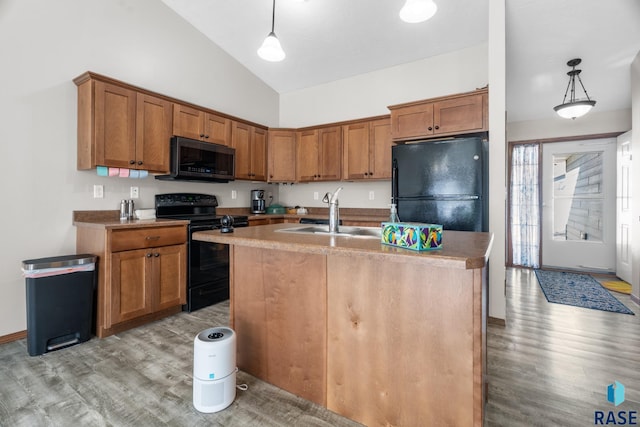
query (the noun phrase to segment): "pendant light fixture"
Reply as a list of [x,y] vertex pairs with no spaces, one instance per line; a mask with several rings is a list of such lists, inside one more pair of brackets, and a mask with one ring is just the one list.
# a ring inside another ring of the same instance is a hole
[[282,61],[286,55],[282,48],[280,43],[274,32],[275,12],[275,0],[273,0],[272,17],[272,26],[271,31],[265,39],[261,46],[257,51],[258,55],[263,59],[267,61],[274,62]]
[[[567,65],[573,69],[567,73],[570,78],[563,100],[563,103],[554,107],[554,109],[561,118],[574,119],[587,114],[596,103],[596,100],[591,100],[581,80],[580,76],[581,70],[576,70],[575,67],[581,63],[580,57],[567,62]],[[587,99],[576,100],[575,95],[575,83],[576,77]],[[567,102],[567,96],[570,90],[570,95],[569,102]]]
[[437,6],[433,0],[406,0],[405,4],[400,11],[399,15],[402,20],[408,23],[417,23],[425,21],[431,18],[437,12]]

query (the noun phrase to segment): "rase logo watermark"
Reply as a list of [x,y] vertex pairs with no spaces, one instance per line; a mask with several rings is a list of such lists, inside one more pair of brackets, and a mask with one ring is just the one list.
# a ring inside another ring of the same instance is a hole
[[[607,411],[602,411],[596,410],[594,413],[594,425],[638,425],[638,415],[637,411],[615,411],[611,410]],[[623,384],[617,381],[607,386],[607,400],[616,407],[625,401],[625,388]]]

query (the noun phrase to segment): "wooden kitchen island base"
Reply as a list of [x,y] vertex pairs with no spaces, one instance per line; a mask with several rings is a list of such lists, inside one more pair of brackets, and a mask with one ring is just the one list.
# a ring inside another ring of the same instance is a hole
[[[491,241],[487,233],[448,232],[450,252],[422,254],[384,246],[374,240],[310,236],[274,231],[292,225],[271,225],[236,231],[235,236],[225,236],[216,231],[197,233],[194,238],[231,244],[231,323],[238,337],[237,348],[238,368],[368,426],[412,426],[423,425],[464,426],[482,426],[484,401],[483,388],[486,359],[486,297],[485,266]],[[452,249],[467,247],[467,253],[454,258]]]

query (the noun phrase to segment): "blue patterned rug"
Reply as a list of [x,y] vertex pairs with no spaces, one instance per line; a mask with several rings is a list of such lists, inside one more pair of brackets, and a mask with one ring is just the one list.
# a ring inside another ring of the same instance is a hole
[[563,272],[540,270],[535,270],[538,281],[546,297],[549,302],[600,310],[634,315],[634,313],[612,295],[596,280],[588,274],[580,274]]

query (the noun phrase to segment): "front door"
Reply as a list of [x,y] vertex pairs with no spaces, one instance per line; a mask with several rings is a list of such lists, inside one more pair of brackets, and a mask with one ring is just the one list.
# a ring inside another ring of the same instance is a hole
[[617,249],[616,260],[616,275],[627,282],[631,283],[632,274],[631,243],[631,137],[631,131],[619,136],[617,140],[617,190],[616,207],[617,211],[616,218],[617,223],[616,228]]
[[615,207],[616,191],[616,138],[600,139],[543,144],[542,207],[542,266],[592,271],[614,272],[616,265],[616,211]]

